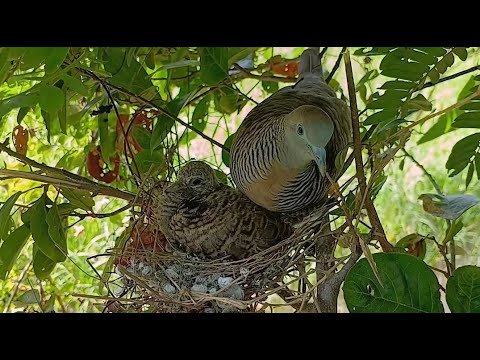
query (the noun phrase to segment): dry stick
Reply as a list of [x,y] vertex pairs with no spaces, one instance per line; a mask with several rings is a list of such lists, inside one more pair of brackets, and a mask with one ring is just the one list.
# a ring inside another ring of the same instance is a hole
[[[87,190],[96,194],[111,196],[131,201],[135,198],[135,194],[116,189],[105,185],[99,184],[81,176],[62,169],[58,169],[38,162],[14,151],[8,148],[5,143],[0,143],[0,151],[4,151],[9,155],[30,166],[41,170],[47,174],[50,174],[54,176],[47,176],[23,171],[0,169],[0,175],[13,178],[17,177],[47,183],[56,184],[73,189],[80,189]],[[69,180],[58,178],[55,176],[65,177]]]
[[347,49],[344,56],[350,103],[354,145],[354,149],[356,168],[356,172],[362,197],[365,197],[365,206],[369,218],[373,228],[380,232],[379,236],[377,236],[379,242],[384,252],[389,252],[393,250],[393,246],[388,242],[382,225],[377,212],[371,199],[367,193],[366,180],[363,167],[362,156],[361,150],[362,151],[359,126],[358,111],[356,100],[355,87],[349,52]]

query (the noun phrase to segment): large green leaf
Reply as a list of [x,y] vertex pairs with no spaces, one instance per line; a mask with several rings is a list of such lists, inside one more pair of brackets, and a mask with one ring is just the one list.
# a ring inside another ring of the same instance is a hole
[[148,149],[136,153],[135,158],[135,162],[141,174],[145,174],[149,171],[152,171],[148,174],[151,176],[154,176],[158,174],[158,172],[162,167],[165,168],[165,161],[163,151],[162,149],[151,151]]
[[[457,128],[480,128],[480,111],[472,111],[470,112],[465,112],[457,117],[454,122],[453,121],[452,127]],[[470,109],[474,109],[472,107],[478,105],[480,110],[480,101],[477,105],[477,103],[470,103],[473,105]],[[464,107],[462,110],[465,109]]]
[[92,207],[96,204],[89,192],[84,190],[78,190],[74,189],[62,188],[61,191],[64,197],[68,199],[72,205],[87,211],[93,211]]
[[53,47],[55,48],[50,48],[50,49],[45,61],[45,70],[46,74],[48,74],[52,73],[58,69],[58,68],[63,62],[68,54],[69,48],[65,47]]
[[56,246],[62,253],[66,254],[68,253],[67,246],[67,242],[65,233],[65,229],[63,227],[61,219],[56,204],[54,203],[51,208],[47,213],[46,218],[46,222],[48,226],[48,234]]
[[18,108],[29,107],[29,108],[34,106],[38,103],[39,99],[38,94],[32,94],[30,95],[18,95],[8,99],[0,102],[0,120],[4,115],[8,113],[12,110]]
[[136,95],[140,95],[140,94],[153,86],[153,85],[146,71],[143,67],[136,59],[132,59],[127,64],[127,55],[124,48],[119,48],[114,47],[110,48],[104,48],[105,60],[104,67],[105,65],[105,70],[112,74],[112,77],[108,80],[112,84],[124,88]]
[[65,96],[63,91],[57,87],[49,85],[45,85],[40,89],[39,94],[39,104],[41,108],[47,112],[52,115],[57,113],[61,109],[65,102]]
[[85,86],[81,80],[75,77],[71,76],[67,74],[63,74],[65,75],[62,75],[62,79],[64,82],[66,87],[67,87],[81,95],[85,96],[89,96],[89,91],[87,87]]
[[110,165],[110,159],[115,153],[115,143],[117,134],[116,129],[117,117],[115,112],[111,112],[108,114],[103,113],[98,115],[97,120],[98,127],[100,140],[100,145],[102,157],[106,163]]
[[350,271],[345,281],[343,288],[345,299],[349,312],[443,312],[443,306],[440,300],[439,284],[435,275],[424,262],[411,255],[399,253],[377,253],[373,256],[382,284],[379,283],[366,259],[361,259]]
[[58,262],[64,261],[66,258],[65,252],[58,248],[55,242],[50,236],[47,221],[46,221],[48,209],[46,207],[45,194],[35,203],[35,208],[31,215],[30,222],[30,227],[34,241],[41,251],[53,261]]
[[439,117],[439,118],[435,123],[420,139],[417,143],[419,145],[435,139],[444,134],[453,130],[451,126],[455,118],[459,113],[455,110],[447,113]]
[[200,77],[206,85],[216,85],[225,78],[228,74],[228,62],[229,58],[228,49],[224,47],[205,47],[199,48],[200,58]]
[[31,233],[29,228],[24,224],[18,228],[11,233],[5,240],[2,245],[0,249],[0,279],[5,280],[22,249],[26,243]]
[[57,263],[44,254],[37,246],[34,246],[33,251],[34,255],[33,256],[33,268],[35,274],[39,280],[43,280],[47,278],[53,270]]
[[446,287],[446,297],[447,303],[452,313],[480,313],[480,268],[476,266],[468,265],[456,269],[453,275],[448,280]]
[[0,209],[0,240],[5,239],[8,233],[8,226],[10,222],[10,214],[13,207],[18,198],[22,193],[23,192],[17,192],[9,198],[3,205]]

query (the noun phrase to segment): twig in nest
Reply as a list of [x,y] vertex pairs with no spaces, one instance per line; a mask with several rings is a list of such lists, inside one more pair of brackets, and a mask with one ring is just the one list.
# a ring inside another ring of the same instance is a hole
[[379,233],[377,237],[383,251],[388,252],[392,251],[393,247],[387,240],[384,230],[373,203],[367,191],[366,182],[363,166],[361,150],[360,131],[354,81],[349,52],[346,49],[344,58],[349,92],[353,134],[355,159],[357,175],[360,189],[361,197],[365,199],[365,207],[373,227]]

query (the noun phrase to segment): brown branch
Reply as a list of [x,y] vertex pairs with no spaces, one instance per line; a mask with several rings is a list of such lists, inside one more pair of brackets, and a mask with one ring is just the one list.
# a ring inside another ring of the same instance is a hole
[[17,279],[15,287],[7,302],[7,303],[4,308],[3,313],[8,313],[10,307],[12,303],[14,298],[16,295],[18,291],[20,286],[28,272],[29,267],[31,266],[33,262],[33,258],[32,258],[23,269],[18,279]]
[[353,133],[354,149],[356,168],[356,172],[360,188],[361,198],[365,197],[365,207],[373,228],[377,230],[380,234],[376,236],[384,252],[389,252],[393,250],[393,246],[388,242],[382,225],[377,212],[371,199],[367,191],[366,180],[363,167],[362,156],[362,150],[360,136],[360,130],[357,105],[356,101],[355,86],[349,52],[346,49],[344,57],[350,102],[351,117]]
[[329,84],[339,67],[343,56],[347,48],[345,47],[343,47],[338,57],[334,66],[331,71],[326,80],[326,83]]
[[13,170],[0,169],[0,180],[20,178],[44,183],[56,186],[79,190],[85,190],[94,193],[94,196],[99,195],[105,195],[123,199],[129,201],[133,201],[135,198],[135,194],[126,192],[100,184],[91,185],[91,184],[84,182],[80,182],[72,180],[65,180],[50,176],[29,172]]

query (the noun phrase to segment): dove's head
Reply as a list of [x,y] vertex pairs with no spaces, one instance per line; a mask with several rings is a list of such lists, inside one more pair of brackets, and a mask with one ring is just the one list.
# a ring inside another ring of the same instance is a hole
[[193,195],[205,195],[210,193],[218,187],[219,183],[212,168],[204,162],[200,161],[191,161],[182,166],[177,177],[176,187],[169,190],[171,191],[178,190],[177,187],[181,187],[184,189],[188,189],[188,192]]
[[329,115],[319,107],[308,105],[302,105],[286,115],[285,120],[286,127],[285,136],[286,143],[289,148],[287,154],[293,154],[294,158],[288,159],[294,164],[298,164],[307,161],[315,160],[321,174],[325,176],[327,167],[326,158],[326,146],[332,137],[334,130],[334,125]]

